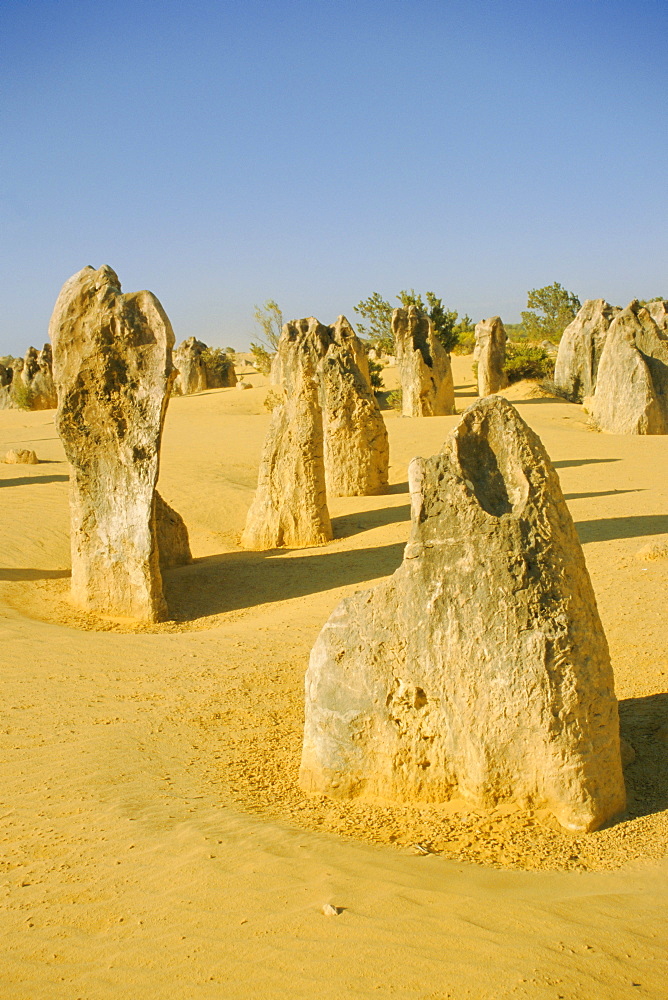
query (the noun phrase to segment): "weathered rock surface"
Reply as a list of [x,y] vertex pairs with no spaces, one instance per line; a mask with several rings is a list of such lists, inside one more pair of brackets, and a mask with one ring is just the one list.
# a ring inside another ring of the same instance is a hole
[[156,489],[154,496],[154,515],[160,567],[164,569],[193,563],[187,528],[183,519],[162,497]]
[[317,367],[321,390],[320,397],[323,413],[325,471],[327,492],[334,496],[356,496],[382,494],[388,490],[389,449],[387,430],[370,382],[368,364],[363,346],[345,317],[339,316],[335,324],[327,329],[327,345],[325,354]]
[[344,316],[340,316],[332,326],[325,326],[312,317],[284,325],[272,369],[271,384],[285,388],[287,383],[286,358],[292,357],[283,345],[290,342],[295,325],[304,330],[303,350],[310,354],[310,362],[316,373],[320,389],[318,400],[322,410],[326,483],[327,491],[334,496],[374,495],[387,491],[389,452],[387,430],[371,385],[367,356],[363,345]]
[[392,317],[392,331],[395,339],[397,364],[399,368],[402,393],[402,415],[408,417],[446,415],[455,413],[454,389],[450,358],[436,336],[430,319],[413,305],[407,309],[401,308],[394,310]]
[[173,386],[173,394],[188,395],[206,390],[208,386],[206,367],[201,353],[206,349],[206,345],[193,336],[183,341],[173,352],[173,363],[176,370],[176,376]]
[[602,299],[586,300],[571,323],[565,329],[558,347],[554,379],[555,383],[571,400],[579,402],[585,397],[591,396],[595,389],[599,362],[611,322],[620,311]]
[[505,398],[491,395],[469,408],[436,457],[413,460],[409,470],[413,524],[402,565],[390,580],[341,602],[314,643],[306,678],[305,728],[300,781],[305,790],[343,798],[358,797],[405,802],[439,802],[458,794],[485,806],[504,800],[549,807],[562,825],[574,830],[592,830],[624,808],[625,796],[620,757],[618,711],[607,644],[579,542],[554,470],[541,443]]
[[477,378],[478,382],[478,392],[481,397],[496,393],[508,385],[508,380],[504,369],[507,335],[500,316],[496,316],[482,321],[475,326],[475,342],[474,357],[478,364]]
[[119,279],[110,267],[85,268],[66,282],[56,302],[49,329],[54,351],[54,378],[60,399],[55,422],[71,466],[70,491],[73,602],[84,609],[144,620],[159,620],[165,616],[155,519],[155,485],[157,481],[161,435],[173,370],[172,361],[173,334],[170,322],[156,297],[146,290],[122,295]]
[[652,303],[655,309],[651,312],[634,300],[616,316],[609,328],[599,363],[596,387],[593,397],[586,404],[594,420],[603,431],[618,434],[668,434],[668,335],[665,331],[663,303]]
[[240,544],[249,549],[264,550],[279,547],[304,547],[322,544],[333,537],[327,506],[324,461],[323,424],[317,368],[319,358],[325,352],[315,344],[319,337],[326,337],[326,330],[314,318],[285,324],[279,343],[283,402],[273,410],[270,427],[263,448],[256,493],[248,513]]
[[26,449],[10,449],[6,454],[4,460],[5,464],[39,464],[39,461],[34,450]]

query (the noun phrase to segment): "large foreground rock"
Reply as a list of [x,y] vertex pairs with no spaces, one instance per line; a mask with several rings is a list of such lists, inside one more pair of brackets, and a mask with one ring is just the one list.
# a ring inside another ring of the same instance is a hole
[[370,382],[368,364],[362,344],[345,317],[339,316],[335,324],[327,329],[327,351],[317,367],[321,391],[320,396],[323,414],[324,450],[327,493],[334,496],[360,496],[386,493],[388,484],[389,450],[387,430]]
[[540,441],[505,399],[491,395],[468,409],[439,454],[428,460],[414,459],[409,470],[413,523],[403,563],[390,580],[341,602],[317,638],[307,670],[305,728],[300,782],[304,789],[343,798],[358,797],[405,802],[439,802],[457,794],[487,806],[508,799],[536,807],[547,806],[564,826],[574,830],[593,830],[625,807],[625,796],[620,757],[618,712],[607,645],[580,545],[554,470]]
[[408,309],[402,308],[394,310],[391,323],[396,347],[396,357],[402,389],[402,415],[409,417],[445,415],[455,413],[454,389],[450,359],[437,337],[430,319],[412,304]]
[[248,513],[240,544],[249,549],[264,550],[279,547],[305,547],[322,544],[333,537],[327,505],[325,478],[323,425],[317,364],[326,351],[327,329],[312,318],[286,324],[279,342],[280,370],[283,403],[274,408],[261,459],[256,493]]
[[474,356],[478,365],[477,375],[479,396],[483,397],[497,392],[508,385],[508,379],[504,370],[507,335],[500,316],[496,316],[482,321],[475,326],[475,345]]
[[585,397],[592,395],[595,389],[599,364],[609,328],[611,323],[620,310],[602,299],[586,300],[571,323],[565,329],[559,344],[555,367],[554,382],[570,400],[580,402]]
[[160,620],[166,613],[160,570],[155,515],[155,485],[157,481],[161,435],[171,379],[173,335],[171,325],[157,298],[146,290],[122,295],[119,279],[111,268],[85,268],[65,283],[56,303],[49,330],[54,350],[54,377],[60,399],[55,422],[71,466],[70,489],[72,566],[72,600],[83,609],[144,620]]
[[618,434],[668,434],[668,340],[665,303],[652,303],[653,312],[634,301],[616,316],[609,329],[600,359],[595,394],[585,403],[594,420],[603,431]]

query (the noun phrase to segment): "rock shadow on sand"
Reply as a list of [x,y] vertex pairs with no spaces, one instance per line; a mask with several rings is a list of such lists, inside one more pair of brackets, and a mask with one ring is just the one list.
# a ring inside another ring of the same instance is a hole
[[[192,565],[165,572],[163,582],[171,619],[181,624],[229,612],[310,595],[356,584],[368,584],[393,573],[402,561],[405,542],[385,546],[332,552],[320,550],[274,550],[268,552],[233,552],[197,559]],[[300,551],[300,556],[291,555],[295,551]]]
[[668,515],[638,515],[634,516],[609,518],[575,522],[576,529],[582,544],[597,542],[664,534],[668,532]]
[[35,484],[46,484],[58,482],[69,482],[69,475],[54,474],[52,475],[35,476],[31,477],[29,476],[10,478],[6,478],[0,479],[0,487],[8,487]]
[[666,753],[668,749],[668,693],[659,693],[648,696],[621,700],[619,704],[621,734],[633,750],[635,757],[624,769],[628,798],[627,818],[643,816],[668,810],[668,770],[665,766]]

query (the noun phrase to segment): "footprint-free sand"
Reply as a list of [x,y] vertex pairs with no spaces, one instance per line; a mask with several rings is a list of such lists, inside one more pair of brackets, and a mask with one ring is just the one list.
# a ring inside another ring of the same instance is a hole
[[[542,439],[556,466],[579,533],[611,649],[627,757],[628,812],[610,827],[587,836],[570,836],[544,815],[506,808],[483,814],[462,802],[412,809],[307,798],[298,788],[304,673],[313,640],[340,598],[395,571],[409,532],[406,468],[411,456],[435,454],[457,417],[405,420],[385,410],[391,446],[391,492],[386,496],[330,500],[336,540],[322,549],[245,553],[237,544],[255,486],[259,454],[268,423],[266,379],[253,373],[251,390],[220,389],[169,402],[159,486],[188,524],[195,562],[165,575],[171,620],[154,627],[94,618],[69,607],[68,471],[51,412],[0,411],[0,455],[15,446],[35,449],[39,466],[0,465],[0,995],[5,1000],[173,1000],[283,998],[454,1000],[662,998],[668,995],[668,558],[642,558],[649,544],[668,541],[668,438],[607,436],[592,431],[581,408],[516,385],[507,393]],[[469,358],[453,358],[459,410],[475,399]],[[325,917],[326,902],[342,911]]]

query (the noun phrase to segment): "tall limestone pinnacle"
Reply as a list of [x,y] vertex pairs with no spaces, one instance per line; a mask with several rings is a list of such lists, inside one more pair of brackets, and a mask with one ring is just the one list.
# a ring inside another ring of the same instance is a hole
[[477,323],[475,330],[475,347],[474,356],[478,365],[477,377],[478,383],[478,392],[481,397],[496,393],[508,385],[508,380],[504,369],[507,335],[503,324],[499,315]]
[[596,384],[598,368],[610,324],[620,311],[601,298],[596,300],[586,300],[571,323],[566,327],[560,340],[556,360],[554,382],[571,400],[578,401],[593,394]]
[[507,800],[550,809],[562,825],[572,830],[593,830],[624,808],[625,795],[620,756],[618,713],[608,649],[578,538],[554,469],[540,441],[505,398],[489,395],[467,410],[439,454],[429,459],[414,459],[409,469],[413,528],[402,565],[388,581],[344,600],[329,618],[313,648],[306,677],[306,712],[300,783],[305,790],[342,798],[358,797],[403,802],[440,802],[458,794],[484,806]]
[[[48,330],[53,344],[53,373],[58,395],[56,423],[71,468],[70,491],[72,570],[72,602],[87,610],[150,621],[160,620],[167,614],[159,565],[155,486],[158,478],[160,444],[172,373],[172,350],[174,339],[171,324],[157,298],[147,290],[123,295],[118,277],[109,266],[96,270],[88,266],[67,280],[58,297]],[[166,546],[179,552],[179,562],[190,559],[183,521],[163,502],[158,507]],[[170,544],[170,532],[179,530],[179,546]]]
[[264,550],[279,547],[306,547],[325,543],[333,538],[327,503],[325,477],[323,425],[317,369],[319,359],[325,352],[327,329],[311,318],[284,325],[277,354],[284,402],[275,408],[261,457],[257,489],[248,513],[241,543],[247,549]]
[[668,434],[668,305],[663,302],[649,303],[647,308],[634,299],[625,309],[618,312],[609,327],[600,358],[594,395],[585,401],[585,406],[600,429],[609,433],[643,435]]
[[450,358],[436,335],[431,320],[415,306],[411,306],[394,310],[391,323],[402,390],[402,416],[409,417],[448,415],[455,413],[454,389]]
[[325,353],[318,365],[318,374],[323,421],[325,466],[327,493],[333,496],[360,496],[386,493],[388,485],[389,449],[387,430],[369,379],[368,362],[361,343],[345,317],[339,316],[335,324],[327,329],[329,334]]

